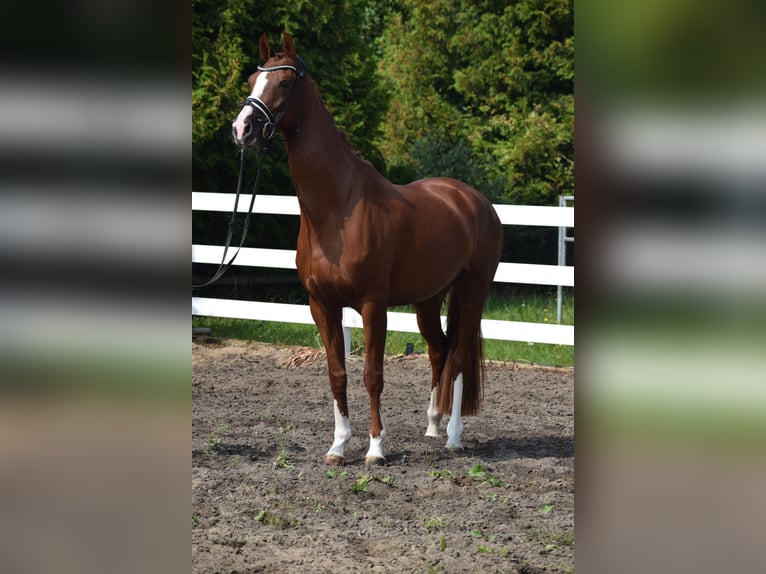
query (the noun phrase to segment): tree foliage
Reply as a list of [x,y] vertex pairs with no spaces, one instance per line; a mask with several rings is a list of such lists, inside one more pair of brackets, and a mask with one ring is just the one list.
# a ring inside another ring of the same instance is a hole
[[[378,154],[374,147],[385,108],[386,97],[377,78],[374,45],[370,37],[359,31],[365,29],[370,3],[366,0],[321,0],[265,3],[252,0],[192,0],[193,16],[192,97],[193,173],[195,190],[204,191],[233,191],[236,180],[238,156],[230,137],[231,123],[247,94],[247,78],[261,62],[258,53],[258,40],[262,32],[269,33],[273,44],[281,46],[281,33],[286,30],[293,36],[299,53],[306,61],[309,75],[317,85],[327,106],[338,124],[348,134],[353,146],[373,162]],[[269,193],[289,193],[291,186],[285,161],[280,161],[281,146],[275,146],[265,167],[264,188]]]
[[[393,96],[379,145],[390,164],[408,166],[420,176],[435,175],[446,150],[460,150],[461,162],[472,167],[477,185],[495,200],[529,204],[554,203],[557,195],[573,193],[574,39],[572,0],[519,0],[514,2],[435,0],[425,3],[414,0],[402,0],[390,11],[380,42],[382,56],[378,68]],[[417,153],[430,146],[435,153]]]
[[[201,191],[232,191],[236,180],[238,155],[229,135],[231,122],[247,92],[246,79],[259,63],[257,42],[261,32],[267,31],[276,45],[283,30],[290,32],[339,127],[348,133],[352,145],[396,182],[433,175],[450,175],[467,179],[496,201],[552,204],[558,194],[573,193],[574,40],[573,0],[476,0],[382,0],[323,0],[263,3],[252,0],[193,0],[192,108],[194,188]],[[289,173],[276,145],[264,173],[264,189],[270,193],[290,193]]]

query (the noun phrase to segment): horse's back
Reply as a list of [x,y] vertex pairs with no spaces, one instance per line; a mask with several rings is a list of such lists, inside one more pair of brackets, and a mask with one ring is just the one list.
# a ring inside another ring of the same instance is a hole
[[442,216],[446,216],[444,223],[457,222],[471,231],[477,242],[489,245],[502,242],[502,226],[496,212],[487,198],[476,189],[464,182],[446,177],[435,177],[416,181],[401,187],[403,194],[430,218]]

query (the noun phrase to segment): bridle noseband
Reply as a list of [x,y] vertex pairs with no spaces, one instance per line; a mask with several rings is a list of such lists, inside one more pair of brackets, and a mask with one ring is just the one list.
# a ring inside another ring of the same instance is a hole
[[[292,70],[296,75],[296,80],[287,98],[280,107],[276,114],[273,114],[269,107],[261,100],[255,97],[247,97],[243,104],[252,107],[257,120],[259,113],[265,120],[260,133],[263,143],[268,143],[274,137],[277,126],[285,114],[296,92],[298,92],[302,95],[301,87],[303,79],[305,75],[305,63],[301,57],[297,57],[298,63],[298,67],[290,65],[278,65],[269,67],[259,66],[256,68],[261,72],[269,72],[283,70]],[[300,122],[296,131],[300,131]],[[299,111],[302,112],[302,104]]]

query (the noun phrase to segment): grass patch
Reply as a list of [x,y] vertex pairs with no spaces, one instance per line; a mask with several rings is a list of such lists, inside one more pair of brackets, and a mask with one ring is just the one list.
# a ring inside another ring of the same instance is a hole
[[574,548],[574,536],[572,532],[562,531],[554,532],[530,525],[524,528],[527,535],[530,540],[540,542],[543,546],[542,552],[547,553],[561,547],[565,547]]
[[279,530],[291,528],[297,528],[303,525],[297,518],[280,515],[269,510],[262,510],[254,517],[254,521],[266,524],[274,528]]
[[[277,345],[322,348],[322,343],[315,325],[308,325],[211,317],[192,317],[192,327],[211,327],[215,336],[235,339],[260,341]],[[484,318],[489,319],[556,324],[556,293],[549,295],[491,296],[485,306]],[[490,340],[484,342],[486,358],[491,360],[524,362],[557,366],[572,366],[574,362],[574,346]],[[387,336],[386,353],[390,355],[403,354],[408,343],[413,345],[415,352],[427,353],[427,344],[419,334],[390,331]],[[562,324],[574,325],[574,298],[571,292],[564,295],[562,303]],[[364,350],[364,337],[361,329],[352,329],[352,353],[361,354]],[[390,309],[397,312],[413,312],[410,306]]]

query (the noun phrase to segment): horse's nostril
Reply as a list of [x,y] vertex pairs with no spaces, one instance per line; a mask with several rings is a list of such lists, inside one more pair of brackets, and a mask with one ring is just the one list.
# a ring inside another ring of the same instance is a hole
[[243,133],[244,137],[246,137],[250,135],[252,130],[251,122],[248,118],[244,123],[244,129]]

